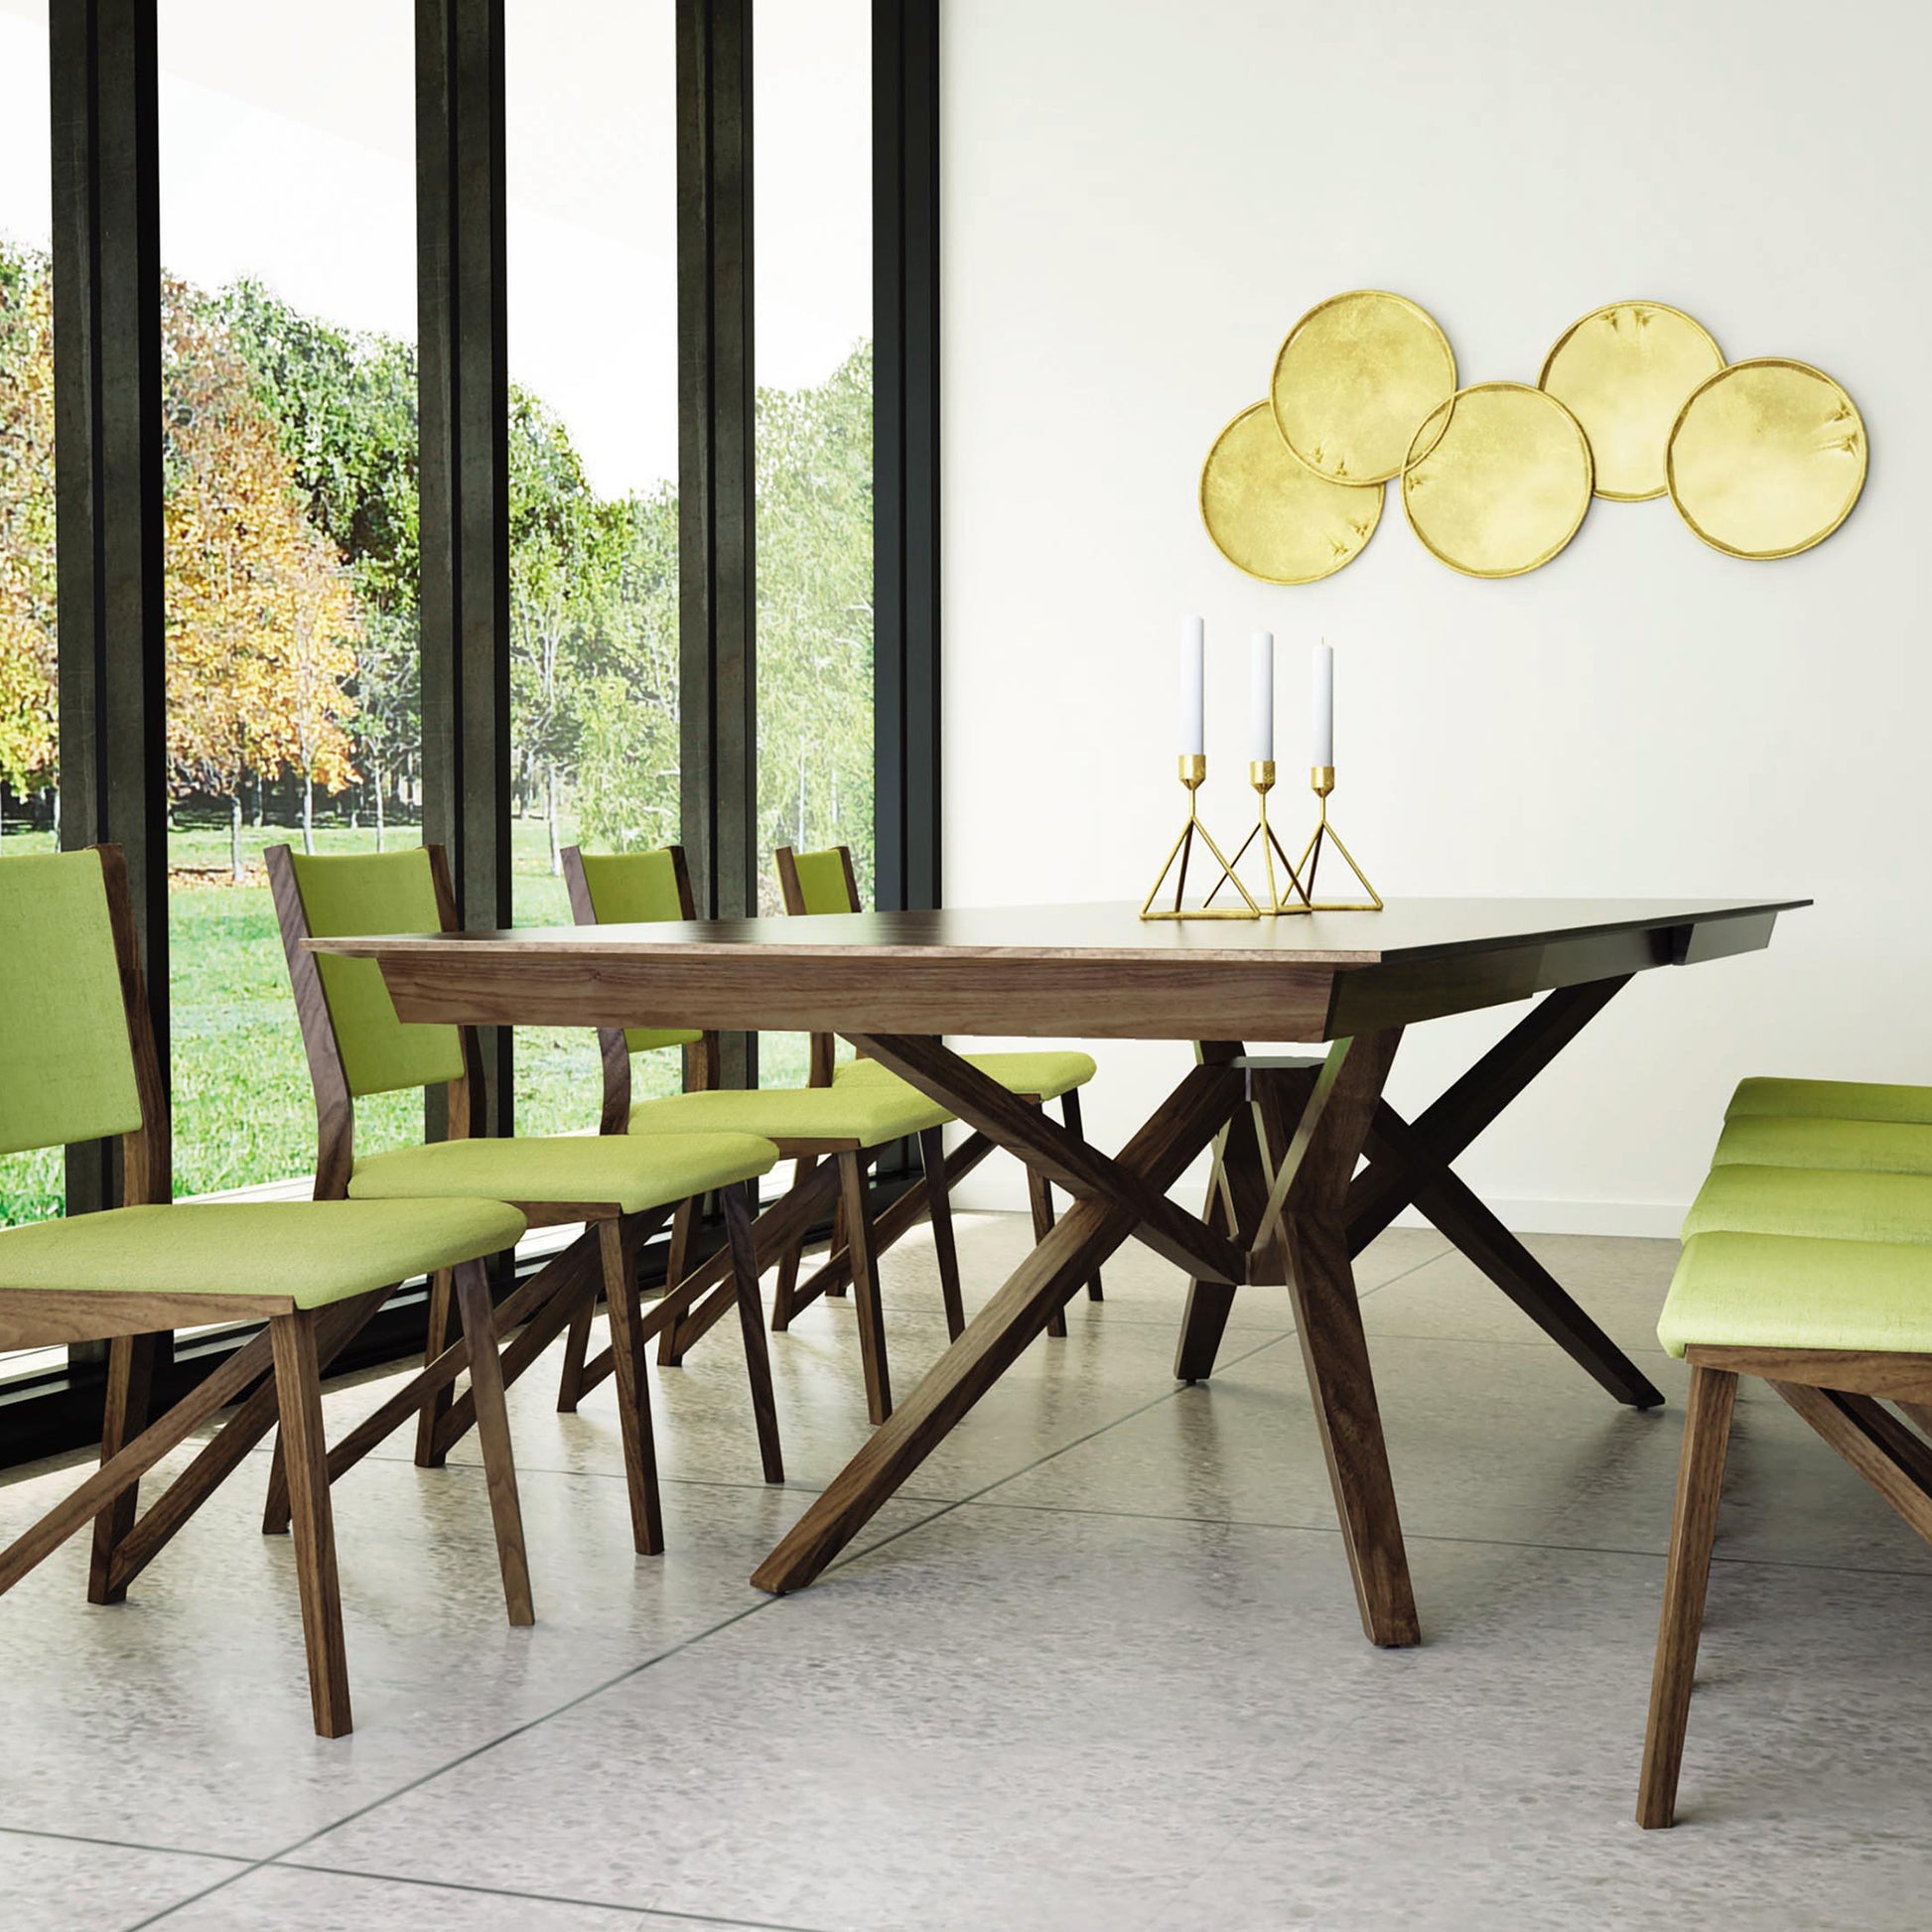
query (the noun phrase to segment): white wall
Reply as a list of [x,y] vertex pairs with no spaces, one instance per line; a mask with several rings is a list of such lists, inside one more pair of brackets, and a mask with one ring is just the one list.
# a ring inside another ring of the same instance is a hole
[[[1931,170],[1923,102],[1932,11],[1904,0],[1629,0],[1615,9],[1503,0],[1384,0],[1359,8],[1234,0],[952,0],[943,9],[945,891],[953,904],[1141,896],[1174,826],[1173,637],[1183,609],[1209,618],[1211,820],[1241,821],[1247,632],[1268,625],[1281,641],[1285,766],[1304,759],[1307,643],[1323,631],[1338,649],[1338,822],[1385,895],[1812,895],[1761,956],[1640,978],[1461,1165],[1466,1177],[1520,1227],[1670,1233],[1700,1178],[1730,1084],[1752,1070],[1932,1081],[1932,676],[1923,586],[1932,530]],[[1745,564],[1705,548],[1665,502],[1595,505],[1573,546],[1543,572],[1505,583],[1459,578],[1421,549],[1393,498],[1365,555],[1321,586],[1281,590],[1243,578],[1210,547],[1194,508],[1198,465],[1220,424],[1263,393],[1280,337],[1318,298],[1361,285],[1408,292],[1444,323],[1465,381],[1535,378],[1546,348],[1575,318],[1611,299],[1652,296],[1696,314],[1732,358],[1784,352],[1835,373],[1863,411],[1874,456],[1863,502],[1829,543],[1793,561]],[[1106,1044],[1088,1115],[1097,1138],[1117,1146],[1185,1063],[1184,1047]],[[1402,1048],[1391,1096],[1419,1105],[1521,1010],[1418,1028]]]

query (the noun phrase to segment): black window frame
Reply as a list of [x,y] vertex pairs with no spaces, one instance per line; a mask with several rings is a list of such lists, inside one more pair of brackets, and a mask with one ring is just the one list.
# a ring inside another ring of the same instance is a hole
[[[169,1060],[158,117],[156,0],[50,0],[63,846],[116,841],[126,853],[164,1078]],[[415,0],[425,836],[449,846],[462,920],[473,929],[510,924],[510,769],[504,82],[504,0]],[[727,915],[756,908],[757,690],[752,40],[759,0],[677,0],[681,809],[703,911]],[[939,0],[873,0],[875,420],[875,827],[879,904],[895,908],[939,904]],[[64,1366],[0,1378],[0,1467],[75,1449],[99,1439],[105,1350],[76,1344]],[[404,1292],[371,1323],[339,1373],[405,1356],[423,1346],[424,1298]],[[240,1330],[196,1335],[157,1366],[157,1400],[172,1402],[239,1345]],[[113,1149],[97,1143],[68,1152],[67,1211],[84,1212],[117,1198]],[[511,1035],[503,1028],[484,1035],[491,1130],[511,1128]],[[756,1081],[756,1040],[742,1036],[727,1047],[728,1078]],[[882,1162],[881,1185],[895,1191],[912,1178],[908,1162]],[[646,1279],[662,1279],[662,1244],[642,1259]]]

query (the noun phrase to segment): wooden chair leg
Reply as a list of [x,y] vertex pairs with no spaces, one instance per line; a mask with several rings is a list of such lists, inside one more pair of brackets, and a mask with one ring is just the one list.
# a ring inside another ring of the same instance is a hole
[[893,1409],[884,1331],[884,1316],[863,1155],[849,1151],[836,1155],[840,1173],[842,1218],[849,1252],[869,1417],[875,1426],[884,1422]]
[[285,1448],[295,1551],[315,1730],[325,1738],[346,1735],[352,1726],[313,1312],[301,1311],[271,1318],[270,1329],[282,1442]]
[[479,1445],[484,1469],[508,1617],[512,1625],[527,1626],[535,1620],[506,1406],[503,1371],[493,1331],[493,1313],[485,1269],[481,1262],[471,1261],[454,1270],[454,1294],[470,1355],[470,1386],[476,1413]]
[[[679,1204],[673,1219],[667,1254],[665,1281],[667,1294],[683,1281],[690,1269],[690,1254],[697,1224],[703,1208],[703,1197],[692,1197]],[[660,1331],[658,1358],[660,1366],[681,1366],[688,1344],[678,1336],[678,1323],[672,1321]]]
[[648,1369],[640,1328],[641,1311],[627,1230],[621,1218],[600,1222],[599,1233],[635,1552],[641,1555],[659,1555],[664,1547],[663,1521],[649,1404]]
[[558,1414],[576,1414],[584,1392],[584,1375],[595,1312],[597,1296],[594,1288],[583,1300],[572,1316],[567,1335],[557,1403]]
[[[847,1215],[842,1191],[834,1204],[834,1213],[828,1257],[837,1256],[848,1248]],[[847,1295],[848,1283],[847,1277],[841,1276],[830,1280],[825,1291],[828,1296],[842,1299]],[[862,1159],[861,1172],[863,1177],[864,1168]]]
[[[1055,1224],[1055,1214],[1049,1182],[1029,1164],[1026,1168],[1035,1238],[1036,1248],[1050,1234]],[[1068,1332],[1063,1305],[1051,1312],[1045,1331],[1048,1336],[1063,1338]]]
[[[141,1434],[148,1426],[153,1370],[162,1335],[152,1333],[117,1337],[110,1341],[100,1459],[104,1465]],[[113,1581],[116,1552],[136,1521],[139,1485],[131,1482],[95,1517],[87,1595],[89,1601],[101,1605],[125,1600],[126,1584]]]
[[[440,1269],[431,1276],[424,1366],[430,1366],[454,1340],[457,1325],[452,1271]],[[437,1447],[438,1428],[452,1403],[452,1388],[447,1383],[426,1399],[419,1413],[414,1460],[419,1467],[442,1467],[447,1459],[447,1449]]]
[[[797,1285],[804,1245],[803,1234],[788,1245],[779,1259],[774,1290],[771,1326],[773,1332],[785,1332],[794,1313],[793,1301]],[[796,1161],[793,1179],[794,1186],[802,1182],[818,1165],[817,1156],[803,1155]]]
[[782,1454],[764,1326],[754,1229],[755,1195],[752,1186],[735,1186],[725,1190],[723,1204],[748,1374],[764,1480],[775,1485],[784,1479]]
[[[1064,1123],[1069,1132],[1084,1141],[1084,1133],[1080,1098],[1077,1089],[1069,1089],[1061,1098],[1061,1110]],[[1097,1267],[1086,1285],[1087,1300],[1097,1303],[1104,1299],[1102,1275]]]
[[944,1130],[936,1126],[919,1134],[921,1165],[926,1183],[928,1213],[949,1339],[957,1340],[964,1330],[965,1319],[949,1193],[945,1178]]
[[1640,1779],[1637,1822],[1646,1829],[1668,1828],[1673,1822],[1737,1378],[1733,1372],[1693,1365]]

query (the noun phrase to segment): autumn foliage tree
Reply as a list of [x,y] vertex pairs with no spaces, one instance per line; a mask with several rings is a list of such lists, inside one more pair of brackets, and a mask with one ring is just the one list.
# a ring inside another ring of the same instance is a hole
[[53,355],[50,280],[45,256],[0,248],[0,778],[17,793],[58,783]]

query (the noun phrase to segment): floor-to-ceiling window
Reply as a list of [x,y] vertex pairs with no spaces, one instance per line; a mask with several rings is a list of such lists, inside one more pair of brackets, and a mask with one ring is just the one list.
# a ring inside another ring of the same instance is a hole
[[[172,1058],[177,1193],[192,1194],[297,1178],[314,1170],[315,1115],[261,854],[272,843],[328,854],[420,843],[420,715],[418,695],[413,11],[410,0],[339,0],[320,33],[313,13],[237,0],[161,0],[158,8],[163,358]],[[421,1098],[397,1094],[358,1106],[358,1145],[421,1136]]]
[[[779,910],[771,848],[850,845],[862,897],[870,905],[874,890],[873,596],[872,15],[870,0],[760,0],[754,17],[756,338],[757,384],[758,759],[760,910]],[[799,1085],[804,1079],[804,1036],[768,1034],[760,1039],[759,1074],[764,1085]]]
[[[48,38],[45,3],[5,0],[0,6],[0,73],[7,74],[7,112],[0,116],[0,863],[16,854],[52,851],[57,843],[60,775],[58,754],[53,353],[50,262],[51,207]],[[0,1156],[0,1222],[26,1222],[62,1212],[63,1151],[54,1149]],[[0,1374],[16,1374],[60,1359],[62,1350],[44,1349],[0,1354]]]
[[[575,841],[598,851],[650,849],[679,839],[676,17],[673,0],[508,0],[505,19],[511,681],[513,914],[518,925],[570,923],[559,851]],[[515,1108],[519,1133],[563,1132],[596,1125],[601,1087],[594,1035],[523,1028],[515,1036]],[[639,1093],[676,1091],[682,1073],[675,1050],[642,1056],[635,1070]]]

